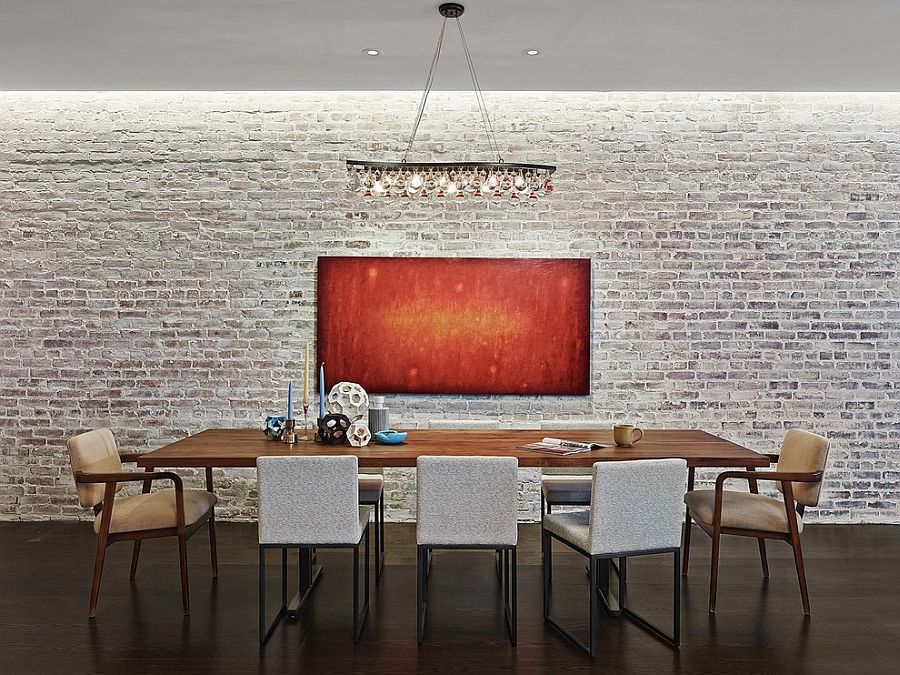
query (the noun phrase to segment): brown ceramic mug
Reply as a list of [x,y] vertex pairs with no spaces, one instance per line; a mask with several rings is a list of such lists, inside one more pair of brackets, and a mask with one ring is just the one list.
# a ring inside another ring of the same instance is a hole
[[615,445],[622,447],[631,447],[643,438],[643,430],[633,425],[627,424],[622,424],[613,426]]

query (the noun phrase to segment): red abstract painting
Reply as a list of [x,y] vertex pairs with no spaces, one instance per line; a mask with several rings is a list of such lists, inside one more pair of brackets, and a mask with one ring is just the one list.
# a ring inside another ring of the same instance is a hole
[[357,382],[372,393],[570,395],[589,394],[591,266],[589,259],[531,259],[320,257],[318,261],[318,360],[325,363],[327,386],[343,380]]

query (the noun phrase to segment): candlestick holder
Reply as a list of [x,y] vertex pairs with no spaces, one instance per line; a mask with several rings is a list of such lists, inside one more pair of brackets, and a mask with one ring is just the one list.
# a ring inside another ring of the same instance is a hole
[[298,439],[295,431],[295,419],[287,419],[284,424],[284,428],[282,436],[282,442],[288,444],[296,444]]
[[304,402],[303,406],[303,425],[299,439],[304,441],[311,440],[310,431],[311,427],[309,421],[308,413],[309,409],[309,404]]

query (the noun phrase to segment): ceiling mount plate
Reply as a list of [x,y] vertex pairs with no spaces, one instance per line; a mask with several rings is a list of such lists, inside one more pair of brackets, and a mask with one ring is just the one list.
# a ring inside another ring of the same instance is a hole
[[444,3],[439,6],[439,13],[445,18],[459,18],[464,12],[464,6],[459,3]]

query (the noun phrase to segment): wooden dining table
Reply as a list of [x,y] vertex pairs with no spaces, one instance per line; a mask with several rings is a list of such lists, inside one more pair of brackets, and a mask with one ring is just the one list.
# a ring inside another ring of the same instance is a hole
[[[516,429],[409,429],[407,441],[400,445],[382,445],[374,443],[358,448],[347,445],[327,445],[306,439],[290,444],[268,440],[260,429],[206,429],[138,457],[137,464],[147,470],[163,468],[205,468],[207,490],[214,492],[213,468],[236,467],[255,467],[260,456],[307,456],[352,455],[357,456],[360,467],[415,467],[417,458],[423,455],[466,456],[515,456],[521,468],[591,467],[597,461],[612,461],[681,458],[688,463],[688,491],[694,488],[695,468],[743,468],[749,470],[770,465],[769,457],[702,430],[668,429],[646,429],[640,441],[632,447],[616,447],[611,430],[557,429],[550,430]],[[296,617],[314,587],[321,569],[310,556],[300,555],[298,592],[289,605],[287,615]],[[521,448],[526,444],[538,442],[547,436],[599,444],[604,447],[568,455],[558,455]],[[613,614],[619,613],[617,599],[610,591],[609,578],[611,566],[607,564],[601,574],[600,596],[607,610]],[[685,538],[690,537],[690,519],[686,512]]]
[[[629,448],[615,446],[611,430],[439,429],[410,429],[405,443],[398,445],[381,445],[374,442],[360,448],[343,445],[330,445],[303,440],[291,445],[267,439],[260,429],[207,429],[140,456],[138,465],[147,468],[172,467],[255,467],[257,458],[264,456],[299,456],[356,455],[360,467],[415,467],[417,458],[422,455],[467,456],[516,456],[520,467],[590,467],[594,462],[670,458],[684,458],[690,468],[705,467],[761,467],[769,464],[768,457],[702,430],[646,429],[640,442]],[[519,446],[540,441],[546,436],[600,444],[606,447],[564,456],[524,449]]]

